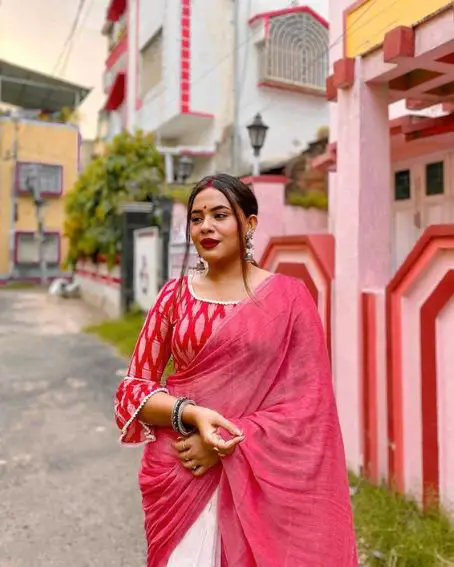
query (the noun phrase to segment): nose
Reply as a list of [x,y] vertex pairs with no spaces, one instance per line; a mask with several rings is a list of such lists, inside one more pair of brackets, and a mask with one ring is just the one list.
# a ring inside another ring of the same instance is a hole
[[204,219],[201,226],[201,232],[205,234],[212,231],[211,222],[208,216],[204,218]]

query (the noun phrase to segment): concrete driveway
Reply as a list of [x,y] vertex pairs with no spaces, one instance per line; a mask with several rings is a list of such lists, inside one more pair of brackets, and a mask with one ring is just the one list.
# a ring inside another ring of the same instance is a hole
[[125,362],[116,356],[113,350],[96,339],[79,332],[82,327],[97,317],[79,301],[58,299],[36,291],[0,291],[0,567],[144,567],[145,545],[142,514],[137,483],[137,471],[142,449],[121,448],[117,441],[118,433],[113,423],[112,401],[121,370],[125,368]]

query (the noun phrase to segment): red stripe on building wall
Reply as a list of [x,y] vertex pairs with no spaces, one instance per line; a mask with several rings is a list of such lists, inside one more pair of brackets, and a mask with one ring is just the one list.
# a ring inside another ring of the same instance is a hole
[[191,69],[191,0],[181,0],[181,18],[180,22],[181,28],[181,50],[180,57],[181,61],[180,66],[180,113],[190,113],[190,91]]
[[423,478],[423,505],[428,506],[438,501],[439,493],[439,453],[438,430],[438,400],[437,377],[437,341],[436,326],[437,318],[454,294],[454,270],[450,270],[440,282],[422,307],[420,318],[421,324],[420,337],[421,359],[421,399],[422,421],[422,456]]
[[376,296],[370,293],[362,293],[362,317],[363,339],[362,349],[363,361],[363,433],[364,473],[368,478],[374,482],[378,482],[379,478],[378,465],[378,419],[377,396],[377,334],[376,311],[377,307]]
[[[139,24],[140,4],[140,0],[136,0],[136,6],[135,29],[135,47],[136,63],[135,74],[136,80],[135,107],[138,111],[142,106],[142,99],[140,95],[140,90],[139,71],[140,61],[139,38]],[[129,127],[132,127],[131,123]]]
[[386,343],[387,365],[387,395],[388,417],[388,456],[389,482],[399,491],[405,491],[404,472],[403,397],[402,352],[402,332],[401,309],[402,300],[410,284],[417,280],[430,263],[440,249],[454,249],[454,225],[433,225],[428,227],[388,285],[386,289]]

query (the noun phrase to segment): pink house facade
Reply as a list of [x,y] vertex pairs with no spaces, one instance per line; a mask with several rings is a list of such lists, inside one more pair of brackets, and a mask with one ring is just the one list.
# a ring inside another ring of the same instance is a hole
[[329,234],[271,239],[261,263],[268,268],[292,273],[308,282],[324,322],[331,354],[335,386],[349,467],[376,482],[384,480],[424,504],[436,498],[452,513],[454,502],[454,348],[454,149],[454,69],[453,2],[438,0],[414,2],[386,0],[331,1],[331,62],[326,94],[331,102],[330,145],[326,154],[315,159],[313,166],[330,170]]

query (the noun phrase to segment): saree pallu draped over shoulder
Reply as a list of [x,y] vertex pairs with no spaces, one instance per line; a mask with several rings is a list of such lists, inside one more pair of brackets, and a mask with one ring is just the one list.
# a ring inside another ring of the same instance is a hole
[[169,429],[158,429],[156,442],[146,447],[139,477],[145,513],[145,525],[148,543],[148,567],[164,567],[171,554],[219,486],[219,527],[221,539],[221,567],[357,567],[357,558],[344,454],[323,330],[314,302],[302,282],[277,275],[269,278],[259,289],[255,298],[245,300],[229,314],[186,370],[168,379],[167,386],[171,394],[189,396],[200,405],[216,410],[239,426],[246,436],[232,456],[200,478],[193,478],[176,459],[171,443],[175,436]]

